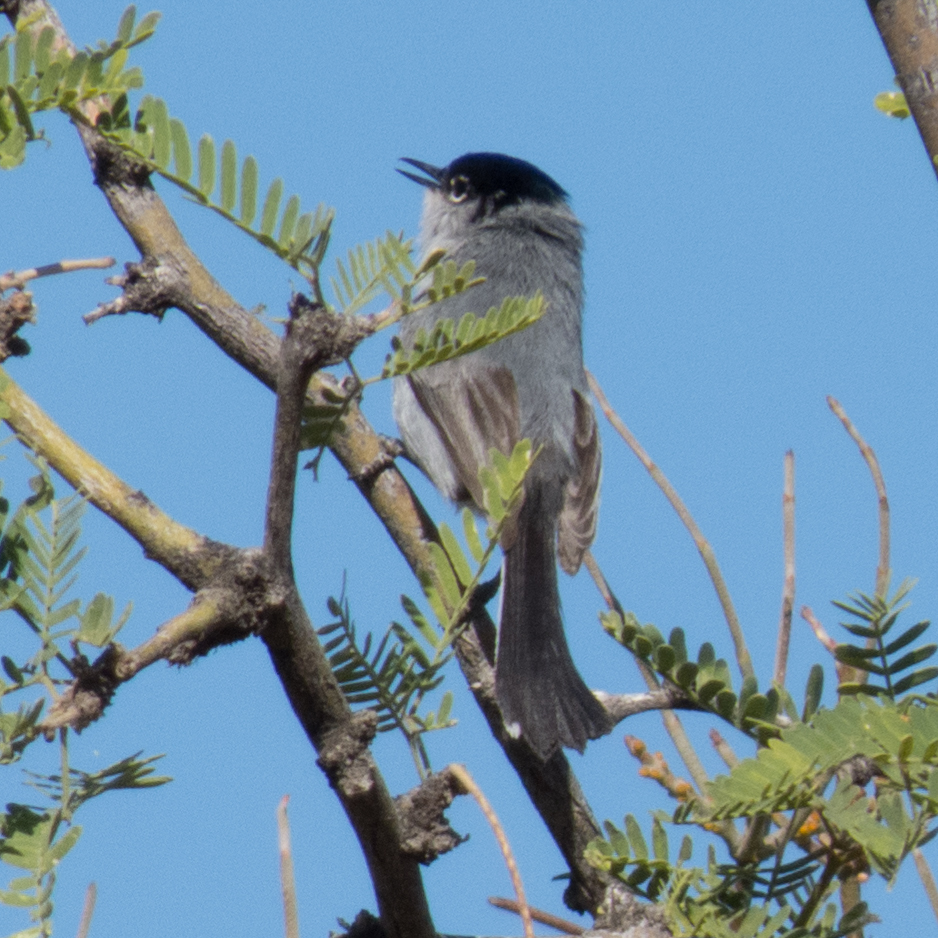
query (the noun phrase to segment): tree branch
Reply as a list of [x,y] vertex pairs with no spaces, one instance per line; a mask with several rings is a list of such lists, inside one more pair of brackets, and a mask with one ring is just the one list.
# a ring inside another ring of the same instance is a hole
[[377,716],[370,710],[352,713],[300,599],[293,572],[291,540],[302,409],[309,378],[314,371],[347,356],[363,335],[353,318],[339,316],[297,295],[290,303],[290,317],[280,349],[277,373],[277,402],[264,550],[270,573],[270,587],[275,605],[261,634],[296,715],[319,756],[318,762],[339,798],[358,837],[376,893],[380,920],[388,938],[436,938],[417,860],[402,850],[402,835],[397,810],[369,749],[377,729]]
[[[115,215],[141,253],[142,261],[127,268],[127,285],[136,292],[122,295],[122,312],[141,305],[145,312],[160,314],[172,305],[182,311],[223,351],[269,388],[275,388],[279,340],[254,316],[245,310],[219,285],[189,247],[168,210],[150,184],[147,171],[86,126],[76,125],[94,171],[95,180]],[[491,666],[495,629],[485,610],[478,610],[456,645],[460,666],[493,732],[573,872],[565,899],[574,910],[596,912],[603,899],[607,879],[583,861],[583,848],[601,831],[562,752],[546,764],[522,741],[512,739],[506,732],[494,697]],[[419,579],[430,575],[433,567],[428,545],[437,538],[435,526],[395,466],[382,459],[385,451],[382,438],[370,427],[355,402],[350,402],[340,429],[333,433],[328,446],[364,496]],[[93,502],[133,533],[153,557],[195,590],[205,584],[204,572],[186,553],[199,541],[212,544],[186,528],[172,528],[184,539],[180,549],[153,553],[145,546],[155,538],[126,509],[131,492]],[[267,644],[282,642],[284,656],[291,643],[300,643],[302,603],[291,595],[283,597],[286,611],[278,628],[265,628]],[[53,9],[43,0],[24,0],[7,14],[34,17],[36,30],[50,24],[56,32],[56,42],[75,50]],[[307,403],[323,404],[323,391],[335,392],[335,381],[327,374],[314,375],[307,391]],[[305,711],[303,681],[286,688],[298,716]],[[69,479],[67,461],[59,454],[49,462]],[[290,672],[289,661],[274,658],[283,681]],[[93,125],[94,106],[87,105],[89,121]]]
[[869,9],[891,61],[895,73],[930,159],[932,169],[938,174],[938,50],[938,25],[932,4],[914,0],[867,0]]

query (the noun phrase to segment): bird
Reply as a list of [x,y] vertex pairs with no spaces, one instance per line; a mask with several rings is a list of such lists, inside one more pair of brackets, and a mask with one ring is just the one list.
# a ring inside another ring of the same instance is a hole
[[511,296],[543,295],[547,311],[532,326],[481,349],[393,379],[393,409],[405,451],[446,498],[484,513],[478,471],[489,462],[492,447],[509,456],[519,441],[528,438],[537,454],[525,479],[520,509],[502,534],[501,604],[495,666],[496,696],[509,734],[523,737],[542,760],[549,760],[562,746],[583,752],[588,741],[611,731],[610,715],[585,684],[573,661],[564,634],[556,563],[571,575],[577,571],[596,533],[602,453],[597,423],[590,400],[582,352],[582,226],[570,206],[568,193],[547,174],[527,161],[500,153],[472,152],[439,167],[409,157],[401,160],[422,173],[397,170],[425,188],[419,238],[425,255],[441,250],[460,266],[471,259],[483,283],[402,318],[398,337],[403,345],[411,344],[420,328],[429,332],[439,319],[458,319],[471,310],[479,315]]

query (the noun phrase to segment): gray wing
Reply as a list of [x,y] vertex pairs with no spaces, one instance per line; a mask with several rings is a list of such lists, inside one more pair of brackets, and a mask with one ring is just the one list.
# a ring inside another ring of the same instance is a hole
[[483,507],[482,491],[478,478],[479,469],[490,463],[489,451],[492,447],[509,456],[520,439],[520,414],[515,384],[509,369],[500,367],[481,367],[476,366],[470,371],[433,373],[434,367],[409,375],[408,381],[420,407],[433,424],[449,458],[462,491],[460,497],[468,496],[481,511]]
[[564,502],[558,522],[558,557],[561,567],[569,574],[576,573],[582,562],[584,554],[594,540],[598,515],[601,468],[601,449],[596,419],[591,404],[580,392],[573,390],[574,406],[574,428],[573,443],[577,472],[566,484]]

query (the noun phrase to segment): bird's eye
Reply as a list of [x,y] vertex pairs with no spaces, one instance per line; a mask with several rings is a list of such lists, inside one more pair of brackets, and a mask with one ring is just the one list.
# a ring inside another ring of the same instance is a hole
[[450,201],[454,203],[459,203],[465,200],[469,196],[471,187],[468,178],[462,174],[453,178],[450,183],[448,196]]

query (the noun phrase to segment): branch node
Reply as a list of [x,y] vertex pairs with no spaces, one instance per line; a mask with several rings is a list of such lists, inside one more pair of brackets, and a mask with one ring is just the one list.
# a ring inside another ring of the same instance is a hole
[[331,785],[341,792],[346,799],[370,790],[374,783],[373,763],[367,756],[369,747],[377,732],[378,718],[374,711],[366,709],[353,714],[349,720],[324,735],[317,763],[327,776]]
[[145,257],[142,261],[125,263],[124,273],[107,279],[107,283],[121,288],[121,295],[112,301],[100,304],[91,312],[83,316],[83,321],[89,325],[107,316],[137,312],[154,316],[161,321],[167,310],[177,304],[181,295],[180,276],[171,266],[154,257]]
[[443,813],[452,803],[456,794],[462,793],[451,773],[433,773],[417,787],[395,798],[401,826],[401,848],[402,852],[417,859],[422,865],[428,865],[439,856],[452,850],[469,838],[454,831]]
[[16,334],[25,323],[34,323],[36,309],[32,301],[33,297],[31,293],[18,288],[12,295],[6,298],[0,297],[0,363],[11,356],[20,357],[30,353],[30,345]]

